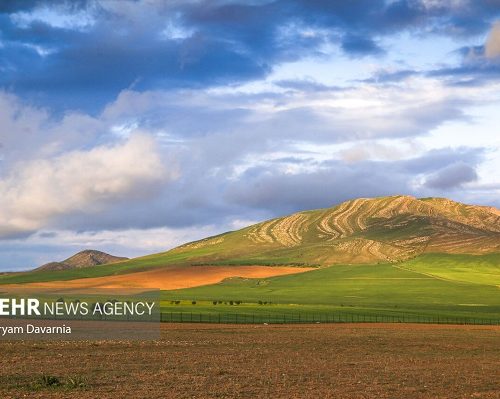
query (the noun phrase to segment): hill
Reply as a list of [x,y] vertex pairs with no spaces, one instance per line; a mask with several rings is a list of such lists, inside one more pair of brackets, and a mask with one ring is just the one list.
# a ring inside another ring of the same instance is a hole
[[429,198],[419,199],[409,196],[395,196],[376,198],[363,198],[347,201],[331,208],[300,212],[260,223],[241,230],[186,244],[169,252],[173,255],[191,254],[199,263],[280,263],[309,265],[354,264],[385,262],[397,262],[409,259],[425,253],[480,254],[500,252],[500,210],[490,207],[468,205],[441,198]]
[[125,257],[119,257],[95,250],[84,250],[60,262],[51,262],[43,265],[35,269],[37,271],[59,271],[85,268],[100,265],[114,263],[130,259]]
[[320,267],[347,264],[370,264],[397,263],[435,253],[447,254],[482,255],[500,253],[500,212],[497,208],[468,205],[441,198],[429,198],[419,199],[409,196],[393,196],[389,197],[354,199],[330,208],[306,211],[266,221],[235,231],[189,243],[165,252],[105,265],[74,268],[54,271],[38,270],[26,273],[17,273],[0,276],[0,284],[59,281],[133,273],[158,268],[175,268],[193,266],[244,266],[248,265],[271,266]]

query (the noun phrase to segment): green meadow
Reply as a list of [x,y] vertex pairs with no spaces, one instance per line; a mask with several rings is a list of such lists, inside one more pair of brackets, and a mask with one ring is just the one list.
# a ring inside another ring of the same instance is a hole
[[475,317],[500,319],[500,289],[496,284],[500,278],[499,255],[488,255],[480,256],[429,254],[409,261],[396,264],[352,265],[337,265],[299,274],[262,279],[230,278],[217,284],[178,290],[164,291],[162,307],[167,312],[238,313],[242,314],[263,313],[347,313],[389,315],[406,313],[417,315],[461,317]]
[[[243,315],[275,315],[293,317],[306,317],[310,315],[352,314],[383,315],[408,314],[436,317],[464,317],[500,320],[500,254],[471,255],[425,254],[407,261],[394,263],[359,265],[334,265],[299,274],[260,279],[229,278],[217,284],[179,290],[163,291],[162,310],[167,313]],[[212,256],[211,248],[198,248],[185,251],[171,251],[113,264],[63,271],[49,271],[8,274],[0,276],[0,284],[53,281],[131,273],[155,268],[183,265],[191,267],[206,256]],[[272,265],[287,264],[289,260],[278,255],[256,262],[253,258],[223,259],[211,259],[209,263],[213,265],[244,264],[265,264]]]

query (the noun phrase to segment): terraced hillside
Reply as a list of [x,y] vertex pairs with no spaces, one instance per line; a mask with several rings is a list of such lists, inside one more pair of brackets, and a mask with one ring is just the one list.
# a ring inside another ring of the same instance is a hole
[[409,259],[424,253],[450,253],[479,254],[500,252],[500,212],[497,208],[467,205],[441,198],[431,198],[417,199],[408,195],[376,198],[363,198],[347,201],[333,208],[301,212],[257,224],[241,230],[188,244],[172,250],[171,254],[191,253],[200,262],[224,262],[245,263],[259,261],[267,263],[287,263],[327,265],[331,264],[393,262]]

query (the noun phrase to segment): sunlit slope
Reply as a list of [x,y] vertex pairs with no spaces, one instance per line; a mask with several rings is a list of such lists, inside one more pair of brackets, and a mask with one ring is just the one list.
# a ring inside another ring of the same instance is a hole
[[425,254],[398,265],[402,269],[419,273],[449,281],[471,283],[494,286],[500,288],[500,252],[495,254],[475,255],[453,254]]
[[172,250],[171,254],[192,254],[201,262],[220,262],[251,263],[257,261],[269,263],[291,263],[313,265],[327,265],[334,264],[392,262],[408,259],[424,253],[432,252],[478,254],[500,252],[500,211],[495,208],[467,205],[440,198],[417,199],[409,196],[396,196],[370,199],[363,198],[345,202],[332,208],[301,212],[260,223],[238,231],[188,244]]

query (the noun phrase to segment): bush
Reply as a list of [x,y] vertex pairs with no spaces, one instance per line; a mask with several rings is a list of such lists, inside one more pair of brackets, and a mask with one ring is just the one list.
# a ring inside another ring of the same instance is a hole
[[218,301],[213,301],[213,303],[212,301],[213,305],[217,305]]
[[232,305],[235,303],[231,300],[230,302],[229,300],[229,304]]
[[196,305],[197,302],[193,300],[192,303],[192,305]]
[[259,305],[262,305],[263,303],[260,299],[258,302]]
[[181,301],[180,300],[176,300],[175,303],[177,305],[179,305]]
[[46,387],[58,386],[62,384],[59,378],[54,376],[48,375],[42,375],[37,382],[38,382],[37,386],[38,385]]

